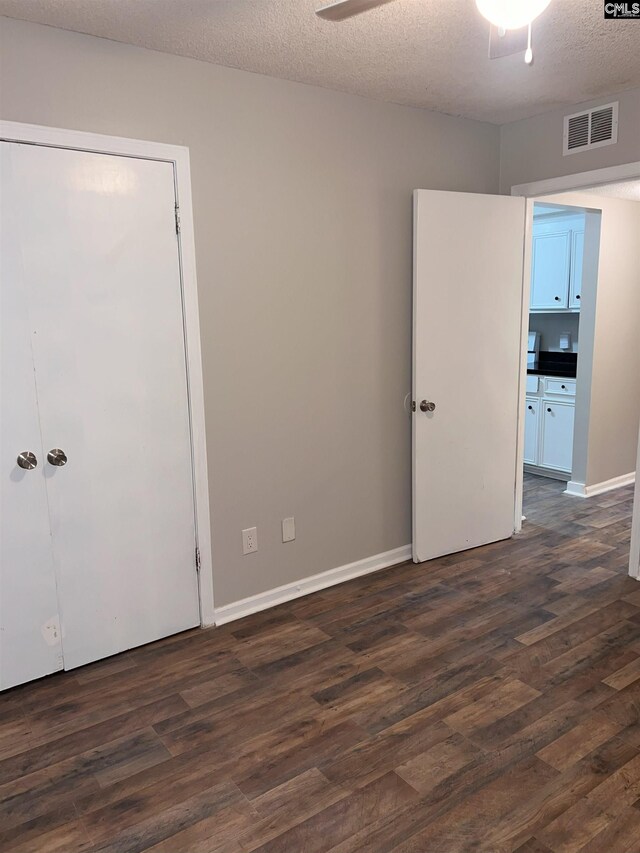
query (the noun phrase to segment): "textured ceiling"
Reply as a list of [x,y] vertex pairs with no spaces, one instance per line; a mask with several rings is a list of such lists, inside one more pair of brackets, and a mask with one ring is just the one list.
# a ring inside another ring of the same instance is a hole
[[621,198],[629,200],[640,201],[640,181],[626,181],[599,185],[589,190],[589,193],[611,197]]
[[518,119],[559,107],[602,97],[640,85],[640,24],[636,21],[604,21],[602,0],[554,0],[534,25],[534,66],[526,67],[522,55],[488,60],[488,25],[477,11],[473,0],[399,0],[341,23],[322,21],[313,12],[324,0],[0,0],[0,14],[50,25],[224,65],[399,103],[500,123]]

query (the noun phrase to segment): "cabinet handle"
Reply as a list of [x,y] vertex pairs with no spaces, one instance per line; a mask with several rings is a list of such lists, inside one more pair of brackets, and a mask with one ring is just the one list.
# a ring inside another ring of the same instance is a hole
[[549,413],[552,413],[552,409],[548,407],[546,411]]
[[578,293],[575,298],[577,299],[575,300],[580,300],[581,298],[581,297]]
[[554,297],[555,301],[560,301],[560,297],[558,296],[556,296]]
[[566,386],[563,384],[562,386],[561,384],[561,389],[564,390],[566,390]]
[[531,405],[529,405],[528,408],[529,411],[533,411],[533,406]]

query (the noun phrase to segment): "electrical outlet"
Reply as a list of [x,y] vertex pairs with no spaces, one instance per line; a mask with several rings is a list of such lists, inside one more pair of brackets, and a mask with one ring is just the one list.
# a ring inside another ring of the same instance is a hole
[[256,526],[242,530],[243,556],[258,551],[257,529]]
[[295,531],[295,521],[294,517],[290,517],[282,520],[282,539],[283,543],[289,542],[295,540],[296,536]]

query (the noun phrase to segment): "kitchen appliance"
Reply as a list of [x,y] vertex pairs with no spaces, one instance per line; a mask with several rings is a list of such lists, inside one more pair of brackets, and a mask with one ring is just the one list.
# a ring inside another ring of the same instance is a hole
[[540,332],[530,330],[528,334],[527,369],[537,369],[539,360],[540,340]]

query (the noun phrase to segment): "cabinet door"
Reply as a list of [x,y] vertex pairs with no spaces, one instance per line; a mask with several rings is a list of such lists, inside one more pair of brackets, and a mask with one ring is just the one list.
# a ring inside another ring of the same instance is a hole
[[540,400],[535,398],[526,398],[525,417],[524,458],[524,462],[529,464],[538,465],[539,426],[540,424]]
[[573,439],[575,406],[571,403],[555,402],[543,399],[541,454],[540,465],[570,473],[572,468]]
[[553,233],[533,235],[531,298],[531,309],[566,309],[568,305],[570,261],[571,247],[571,230],[564,230]]
[[583,271],[584,230],[573,231],[572,239],[570,286],[569,308],[580,308],[581,300],[582,277]]

